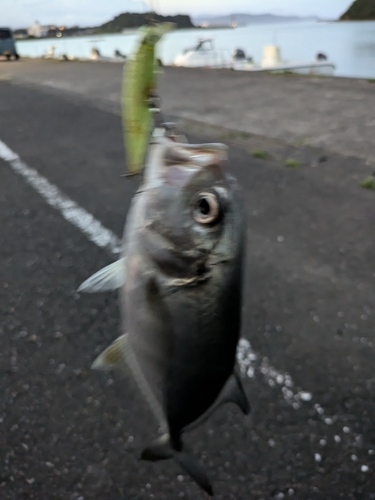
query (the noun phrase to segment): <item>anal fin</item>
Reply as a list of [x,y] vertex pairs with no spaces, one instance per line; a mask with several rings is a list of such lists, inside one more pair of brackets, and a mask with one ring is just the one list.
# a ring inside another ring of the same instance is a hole
[[126,259],[124,257],[100,270],[82,283],[77,291],[84,293],[95,293],[111,291],[119,289],[124,285],[126,278],[126,272],[125,265]]
[[92,365],[92,369],[105,371],[114,370],[129,370],[137,384],[138,388],[144,397],[162,429],[165,431],[167,428],[167,424],[161,404],[156,397],[147,381],[135,355],[129,340],[129,336],[126,333],[118,338],[98,356]]
[[251,407],[245,392],[240,378],[237,372],[235,371],[224,388],[228,391],[227,394],[223,394],[224,402],[231,402],[237,405],[240,409],[244,415],[248,415],[251,411]]

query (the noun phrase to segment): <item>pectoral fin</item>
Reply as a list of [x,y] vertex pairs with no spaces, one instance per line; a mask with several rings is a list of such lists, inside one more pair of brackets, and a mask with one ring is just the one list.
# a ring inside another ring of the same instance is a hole
[[125,258],[122,258],[117,261],[109,265],[97,272],[81,284],[77,291],[84,293],[96,293],[110,291],[118,289],[124,285],[126,277]]

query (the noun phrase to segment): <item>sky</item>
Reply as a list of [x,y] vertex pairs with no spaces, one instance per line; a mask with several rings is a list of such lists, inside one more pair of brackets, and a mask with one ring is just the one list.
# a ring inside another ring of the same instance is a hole
[[37,20],[42,24],[53,24],[89,26],[99,25],[111,19],[116,15],[122,12],[145,12],[151,5],[154,10],[162,14],[170,14],[183,13],[193,15],[215,15],[237,13],[245,13],[254,14],[269,13],[281,15],[316,16],[327,19],[336,18],[345,11],[352,2],[351,0],[231,0],[229,9],[227,0],[129,0],[0,0],[0,19],[1,25],[13,28],[25,27]]

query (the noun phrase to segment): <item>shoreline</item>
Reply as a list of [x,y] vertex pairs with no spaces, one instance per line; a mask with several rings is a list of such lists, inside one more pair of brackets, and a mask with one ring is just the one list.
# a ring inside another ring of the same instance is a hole
[[[324,79],[331,78],[342,80],[365,82],[371,83],[375,83],[375,77],[356,77],[337,75],[311,74],[288,71],[265,70],[257,72],[274,76],[297,77],[309,79],[314,78]],[[111,63],[115,62],[124,64],[127,59],[114,58],[102,56],[95,59],[71,56],[67,56],[67,60],[60,57],[36,56],[37,57],[27,56],[20,56],[20,59],[31,61],[42,61],[65,62],[67,61],[72,62]],[[178,68],[190,70],[214,71],[229,70],[231,71],[231,68],[207,68],[201,67],[193,68],[176,66],[173,64],[165,64],[162,68]],[[253,73],[245,71],[237,70],[235,72],[244,73]]]

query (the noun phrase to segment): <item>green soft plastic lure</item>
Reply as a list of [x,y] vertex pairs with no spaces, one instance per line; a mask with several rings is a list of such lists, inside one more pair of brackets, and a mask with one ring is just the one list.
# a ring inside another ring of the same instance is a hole
[[154,26],[145,26],[141,28],[141,38],[134,53],[125,64],[122,93],[122,116],[127,165],[129,172],[133,174],[139,173],[143,167],[152,129],[153,120],[149,102],[150,98],[155,94],[156,84],[155,46],[164,34],[174,29],[175,25],[171,23],[164,23]]

